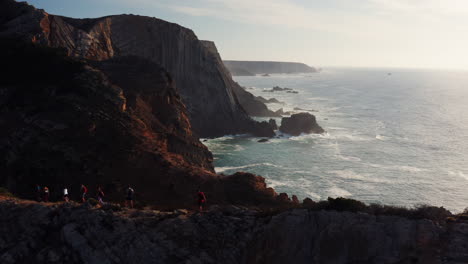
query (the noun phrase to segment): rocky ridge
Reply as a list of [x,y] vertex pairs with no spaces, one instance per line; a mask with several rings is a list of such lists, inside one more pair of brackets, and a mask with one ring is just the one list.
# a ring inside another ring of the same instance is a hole
[[448,263],[459,264],[468,262],[467,245],[468,225],[465,221],[441,224],[424,219],[411,219],[393,216],[377,216],[360,213],[328,211],[317,211],[299,208],[267,213],[257,210],[234,206],[214,207],[202,214],[183,209],[171,211],[143,210],[127,210],[111,204],[100,208],[93,208],[88,205],[60,204],[38,204],[34,202],[0,199],[0,261],[5,264],[26,263],[151,263],[156,261],[160,263],[330,263],[338,264],[353,263],[422,263],[429,264]]

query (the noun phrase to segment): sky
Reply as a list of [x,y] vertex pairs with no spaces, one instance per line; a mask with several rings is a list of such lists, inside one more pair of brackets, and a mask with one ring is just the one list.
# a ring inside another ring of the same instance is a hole
[[468,0],[30,0],[29,3],[50,13],[80,18],[120,14],[137,14],[155,17],[179,24],[193,30],[199,39],[215,41],[223,60],[258,60],[302,62],[315,67],[343,66],[364,67],[390,67],[452,69],[468,69]]

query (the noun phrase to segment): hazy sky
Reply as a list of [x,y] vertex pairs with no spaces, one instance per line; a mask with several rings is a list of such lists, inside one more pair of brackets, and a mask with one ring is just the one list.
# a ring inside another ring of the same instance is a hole
[[199,38],[215,41],[223,59],[297,61],[316,66],[363,66],[443,68],[455,68],[468,69],[468,0],[32,0],[28,2],[51,13],[75,17],[95,17],[114,14],[130,13],[157,17],[193,29]]

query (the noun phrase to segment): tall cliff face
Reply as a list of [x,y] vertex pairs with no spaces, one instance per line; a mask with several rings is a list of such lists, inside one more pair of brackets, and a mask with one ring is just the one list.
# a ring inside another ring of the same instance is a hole
[[30,43],[0,38],[0,65],[4,70],[4,76],[0,81],[0,145],[0,185],[23,197],[35,197],[34,184],[50,187],[54,199],[60,199],[62,189],[66,187],[70,189],[73,199],[78,199],[80,183],[87,184],[92,194],[98,185],[103,187],[109,200],[121,200],[127,185],[131,185],[137,190],[139,201],[167,207],[178,206],[193,206],[197,188],[202,187],[213,203],[262,204],[270,204],[275,201],[275,192],[267,187],[263,178],[249,174],[239,174],[221,177],[214,173],[211,153],[193,134],[186,110],[169,74],[153,62],[136,57],[120,57],[107,60],[86,62],[76,60],[58,53],[56,49],[39,47]]
[[310,73],[318,71],[314,68],[302,63],[288,62],[259,61],[239,61],[225,60],[224,63],[234,76],[235,74],[241,70],[247,72],[255,74],[267,74],[290,73]]
[[0,14],[3,22],[0,28],[0,36],[18,36],[31,41],[52,47],[60,47],[65,49],[69,55],[86,59],[100,61],[122,56],[138,56],[154,62],[165,68],[173,78],[187,107],[190,119],[195,131],[201,136],[207,137],[228,134],[252,132],[255,125],[239,104],[232,90],[233,82],[229,74],[219,59],[199,41],[193,32],[176,24],[170,23],[154,18],[130,15],[124,15],[112,16],[94,19],[75,19],[51,15],[41,10],[36,9],[23,3],[17,3],[12,0],[6,0],[0,3]]
[[298,209],[270,215],[234,207],[215,209],[202,214],[193,214],[183,209],[169,212],[124,210],[110,206],[101,210],[82,206],[64,205],[52,207],[28,202],[0,202],[0,261],[5,264],[18,263],[149,263],[156,261],[160,263],[252,263],[288,263],[347,264],[351,263],[388,264],[402,263],[447,264],[467,263],[468,223],[453,223],[441,226],[428,220],[411,220],[407,218],[328,211],[313,211]]
[[162,190],[160,195],[153,194],[159,189],[163,190],[194,173],[200,175],[187,183],[196,184],[203,180],[203,175],[213,175],[212,155],[204,145],[193,135],[185,107],[180,98],[168,73],[156,64],[136,57],[124,57],[86,64],[76,61],[57,53],[56,49],[40,48],[14,40],[1,39],[0,52],[2,58],[0,62],[5,74],[0,81],[0,123],[3,129],[0,133],[0,162],[1,166],[0,185],[5,186],[15,193],[26,196],[33,194],[31,187],[36,183],[54,188],[56,193],[66,185],[78,192],[80,183],[89,183],[93,188],[100,184],[112,193],[117,193],[129,183],[141,189],[143,200],[150,201],[166,194]]
[[[238,101],[243,108],[250,116],[265,117],[278,117],[281,116],[272,111],[262,102],[256,99],[255,96],[247,91],[238,84],[230,79],[229,83],[232,91],[234,92]],[[221,67],[224,76],[225,75],[230,76],[230,72],[224,65],[214,42],[210,41],[202,41],[203,45],[211,52],[214,58]]]

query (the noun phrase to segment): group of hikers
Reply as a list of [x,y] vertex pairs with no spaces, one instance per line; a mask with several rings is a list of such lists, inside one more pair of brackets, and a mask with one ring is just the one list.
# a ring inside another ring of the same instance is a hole
[[[47,186],[41,187],[38,183],[36,186],[37,195],[37,199],[40,203],[41,201],[45,202],[49,202],[50,195],[50,191]],[[126,190],[125,206],[133,208],[134,206],[134,195],[135,191],[132,187],[128,186]],[[80,188],[81,198],[81,202],[84,203],[88,200],[88,188],[82,183]],[[96,195],[98,203],[101,205],[104,205],[104,199],[105,195],[101,187],[97,187]],[[63,190],[63,200],[68,203],[70,200],[68,188],[65,187]]]
[[[46,186],[42,188],[38,183],[36,187],[37,195],[37,199],[40,203],[41,201],[45,202],[49,202],[50,194],[50,189]],[[134,207],[134,199],[135,193],[134,189],[129,185],[126,190],[125,202],[125,206],[132,208]],[[200,211],[202,211],[205,204],[207,200],[206,195],[198,188],[197,196],[198,206]],[[80,188],[81,198],[81,202],[84,203],[88,200],[88,188],[82,183]],[[104,205],[104,199],[105,195],[101,187],[98,185],[96,193],[97,200],[100,205]],[[63,190],[63,200],[68,203],[70,200],[68,188],[65,187]]]

